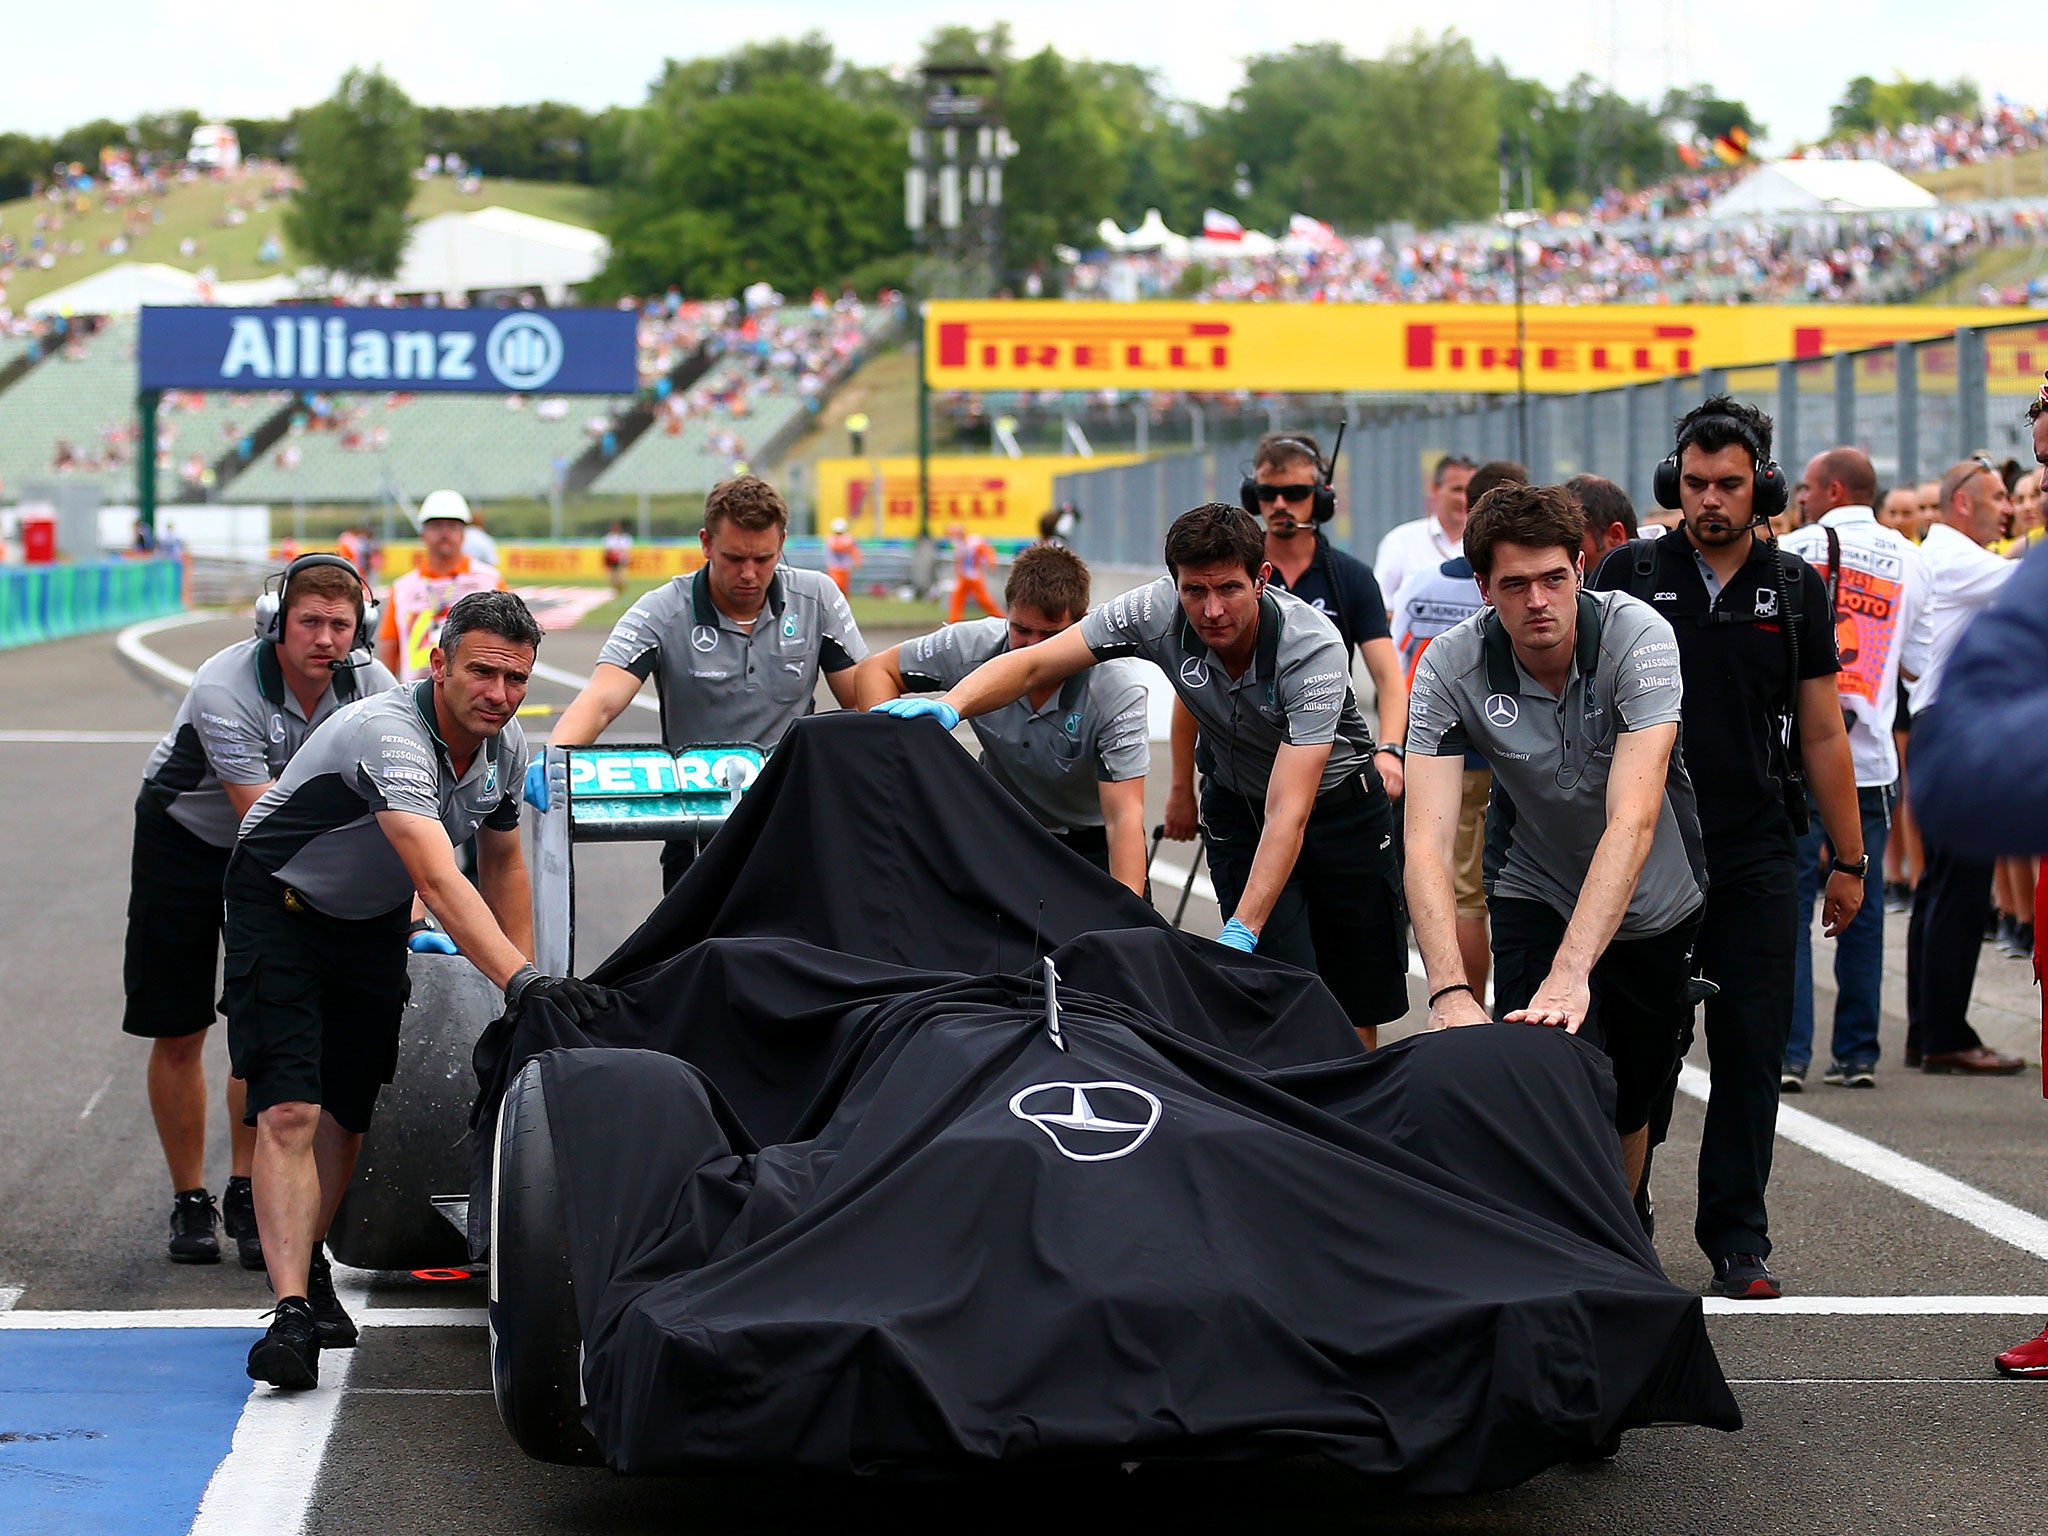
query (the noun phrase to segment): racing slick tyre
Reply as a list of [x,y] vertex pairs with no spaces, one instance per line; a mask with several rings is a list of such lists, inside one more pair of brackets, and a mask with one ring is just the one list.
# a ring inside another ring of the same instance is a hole
[[363,1142],[354,1176],[337,1210],[327,1241],[335,1259],[363,1270],[461,1267],[469,1262],[467,1237],[433,1205],[433,1196],[464,1195],[469,1185],[468,1119],[477,1088],[472,1058],[477,1037],[503,1011],[499,991],[464,957],[414,952],[407,957],[410,994],[402,1017],[395,1078],[379,1097],[378,1109]]
[[576,1309],[561,1194],[539,1062],[528,1061],[503,1098],[497,1127],[491,1179],[489,1322],[493,1392],[502,1422],[523,1452],[537,1460],[566,1464],[601,1464],[602,1455],[583,1423],[580,1327]]

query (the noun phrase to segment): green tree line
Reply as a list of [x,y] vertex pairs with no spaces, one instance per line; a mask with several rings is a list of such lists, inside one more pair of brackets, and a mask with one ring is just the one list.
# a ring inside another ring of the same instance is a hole
[[[1457,33],[1417,34],[1370,59],[1331,43],[1300,44],[1247,59],[1238,89],[1216,107],[1175,100],[1156,73],[1130,64],[1069,57],[1050,47],[1020,56],[1007,26],[939,28],[922,45],[920,64],[979,62],[993,70],[995,102],[1021,149],[1006,170],[1004,232],[1007,274],[1055,269],[1056,246],[1087,247],[1105,214],[1130,227],[1156,206],[1175,228],[1194,229],[1210,206],[1269,231],[1301,211],[1351,232],[1402,222],[1425,228],[1493,213],[1504,143],[1513,162],[1512,197],[1529,197],[1545,208],[1578,204],[1610,187],[1636,188],[1680,171],[1674,136],[1764,130],[1746,106],[1702,85],[1652,102],[1626,97],[1586,74],[1559,88],[1520,76]],[[600,285],[609,292],[728,292],[761,278],[788,292],[848,281],[865,288],[908,280],[910,243],[901,216],[906,133],[923,109],[915,72],[860,67],[814,33],[662,65],[641,105],[594,112],[560,103],[468,108],[416,106],[378,75],[379,154],[455,153],[484,176],[587,183],[607,190],[613,261]],[[284,159],[318,175],[341,223],[366,221],[345,185],[369,178],[398,198],[398,180],[340,128],[354,75],[334,99],[277,119],[232,119],[246,154]],[[95,162],[100,145],[119,142],[168,156],[182,149],[198,114],[183,112],[90,123],[48,139],[0,133],[0,197],[20,196],[65,161]],[[1975,108],[1974,85],[1856,77],[1830,114],[1836,134]],[[332,264],[379,269],[402,203],[371,230],[376,253],[326,248]],[[295,246],[320,247],[317,218],[299,220]]]

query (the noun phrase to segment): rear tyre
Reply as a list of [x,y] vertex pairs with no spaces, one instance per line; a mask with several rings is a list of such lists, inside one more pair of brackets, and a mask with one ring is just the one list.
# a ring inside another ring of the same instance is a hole
[[493,1391],[501,1419],[521,1450],[534,1459],[565,1464],[602,1464],[602,1454],[583,1422],[581,1344],[559,1180],[539,1061],[528,1061],[504,1097],[497,1126],[491,1180],[489,1319]]
[[327,1241],[334,1258],[355,1268],[395,1270],[460,1267],[470,1262],[466,1237],[431,1204],[434,1195],[463,1195],[469,1187],[470,1160],[466,1127],[477,1084],[471,1059],[478,1036],[503,1009],[500,994],[465,957],[414,952],[407,957],[410,994],[402,1017],[395,1080],[380,1094],[378,1111],[364,1139],[354,1176],[338,1208]]

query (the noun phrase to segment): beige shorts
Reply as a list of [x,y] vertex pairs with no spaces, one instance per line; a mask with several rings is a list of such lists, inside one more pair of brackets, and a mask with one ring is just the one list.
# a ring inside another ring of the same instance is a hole
[[1456,913],[1459,918],[1483,918],[1486,914],[1486,899],[1483,887],[1483,856],[1486,818],[1490,795],[1490,770],[1466,768],[1463,774],[1463,793],[1458,823],[1453,867]]

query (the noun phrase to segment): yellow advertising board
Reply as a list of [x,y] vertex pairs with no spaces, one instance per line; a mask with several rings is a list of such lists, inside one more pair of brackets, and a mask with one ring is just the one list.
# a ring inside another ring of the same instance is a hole
[[[1140,456],[1125,454],[1087,457],[1048,455],[1016,457],[948,455],[929,459],[932,530],[940,537],[954,521],[993,539],[1035,539],[1041,516],[1053,507],[1053,483],[1057,476],[1136,462]],[[816,494],[821,533],[837,518],[847,519],[857,537],[914,538],[918,531],[918,462],[913,456],[881,459],[827,458],[816,462]],[[870,481],[880,474],[881,528],[876,525],[876,500]]]
[[[508,584],[514,587],[558,582],[596,582],[608,579],[600,544],[520,544],[499,541],[499,567]],[[644,580],[659,580],[693,572],[704,563],[701,549],[694,540],[685,544],[637,545],[630,554],[629,577]],[[414,567],[421,555],[418,542],[395,541],[384,547],[382,574],[385,581]]]
[[[1517,387],[1517,322],[1512,306],[1246,303],[1106,303],[1045,301],[934,301],[926,310],[925,358],[928,383],[939,389],[1369,392],[1513,392]],[[1525,311],[1528,387],[1535,392],[1572,392],[1646,381],[1697,370],[1804,358],[2027,319],[2015,309],[1899,306],[1607,306],[1530,306]]]

